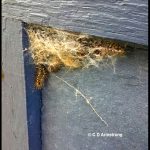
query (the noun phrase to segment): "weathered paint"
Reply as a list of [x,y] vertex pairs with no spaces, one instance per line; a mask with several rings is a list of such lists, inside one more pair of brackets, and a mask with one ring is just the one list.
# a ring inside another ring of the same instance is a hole
[[34,23],[46,25],[63,29],[80,32],[84,32],[93,35],[110,38],[142,44],[148,45],[148,0],[106,0],[108,1],[103,0],[99,1],[100,0],[88,0],[84,1],[78,0],[73,0],[69,1],[65,0],[47,0],[43,1],[39,0],[3,0],[2,14],[3,16],[17,19],[22,20],[29,23]]
[[22,44],[21,37],[22,39],[22,33],[21,22],[15,20],[3,18],[2,21],[3,21],[2,26],[2,66],[4,77],[2,81],[2,149],[5,150],[29,150],[28,145],[28,137],[26,109],[26,102],[25,85],[23,57]]

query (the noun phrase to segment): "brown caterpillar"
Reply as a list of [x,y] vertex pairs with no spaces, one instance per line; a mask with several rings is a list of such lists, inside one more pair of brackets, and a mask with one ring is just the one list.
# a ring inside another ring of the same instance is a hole
[[46,80],[48,76],[48,71],[46,67],[47,66],[45,66],[41,64],[36,66],[35,82],[35,88],[38,89],[42,89]]

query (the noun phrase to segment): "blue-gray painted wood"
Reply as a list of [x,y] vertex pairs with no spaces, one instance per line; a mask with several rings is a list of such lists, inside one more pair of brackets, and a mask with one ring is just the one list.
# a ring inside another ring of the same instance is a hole
[[102,0],[83,0],[85,1],[77,0],[43,0],[45,1],[37,0],[3,0],[2,13],[3,16],[17,19],[22,20],[29,23],[36,23],[50,26],[72,31],[82,32],[93,35],[121,40],[141,44],[148,45],[148,0],[106,0],[108,1]]
[[[112,67],[108,66],[96,68],[92,67],[88,69],[78,70],[73,71],[65,70],[60,71],[56,75],[62,78],[81,91],[88,97],[92,97],[91,102],[98,112],[108,124],[108,127],[98,118],[80,95],[76,96],[75,91],[53,75],[52,73],[49,77],[49,81],[43,91],[43,107],[42,124],[43,150],[136,150],[148,150],[148,57],[147,51],[140,49],[130,49],[128,52],[126,57],[119,58],[116,63],[116,74],[114,74]],[[88,137],[88,133],[121,133],[124,137]]]
[[2,149],[5,150],[28,150],[28,139],[27,122],[27,118],[26,113],[27,115],[26,106],[25,81],[24,74],[23,54],[22,41],[22,30],[21,23],[20,21],[4,18],[2,20],[2,69],[4,73],[4,77],[2,81]]
[[[42,142],[41,139],[41,111],[42,103],[41,105],[42,95],[41,90],[39,90],[35,89],[34,83],[35,81],[35,66],[31,57],[27,50],[26,52],[25,50],[24,57],[24,62],[26,87],[26,93],[27,111],[28,129],[29,148],[29,150],[41,150],[42,145],[41,142]],[[22,31],[22,37],[23,49],[28,49],[29,47],[29,41],[27,33],[25,30],[26,25],[23,22],[22,26],[23,30]]]

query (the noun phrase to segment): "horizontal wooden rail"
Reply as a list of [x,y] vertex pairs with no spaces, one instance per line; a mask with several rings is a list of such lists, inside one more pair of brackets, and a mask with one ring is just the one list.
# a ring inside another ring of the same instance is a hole
[[2,15],[6,17],[9,17],[21,20],[30,23],[36,23],[50,26],[72,31],[82,32],[93,35],[109,38],[117,39],[125,41],[133,42],[134,43],[148,45],[148,0],[129,0],[131,1],[123,0],[106,0],[108,1],[103,0],[99,1],[100,0],[88,0],[84,1],[78,0],[70,0],[72,1],[64,0],[46,0],[42,1],[38,0],[3,0]]

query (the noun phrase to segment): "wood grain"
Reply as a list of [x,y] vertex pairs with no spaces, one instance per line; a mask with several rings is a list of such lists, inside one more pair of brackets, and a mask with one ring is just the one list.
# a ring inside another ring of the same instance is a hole
[[3,0],[2,13],[3,16],[9,17],[17,19],[22,20],[29,23],[36,23],[50,26],[72,31],[83,32],[93,35],[110,38],[122,40],[136,43],[148,45],[148,0],[106,0],[108,1],[103,0],[99,1],[100,0],[88,0],[84,1],[78,0],[69,0],[71,1],[63,0],[46,0],[42,1],[38,0]]
[[28,141],[27,128],[26,107],[25,81],[24,80],[24,70],[23,59],[21,35],[22,36],[21,22],[19,22],[15,20],[3,18],[2,31],[2,65],[4,76],[3,80],[2,81],[2,149],[5,150],[28,150]]

